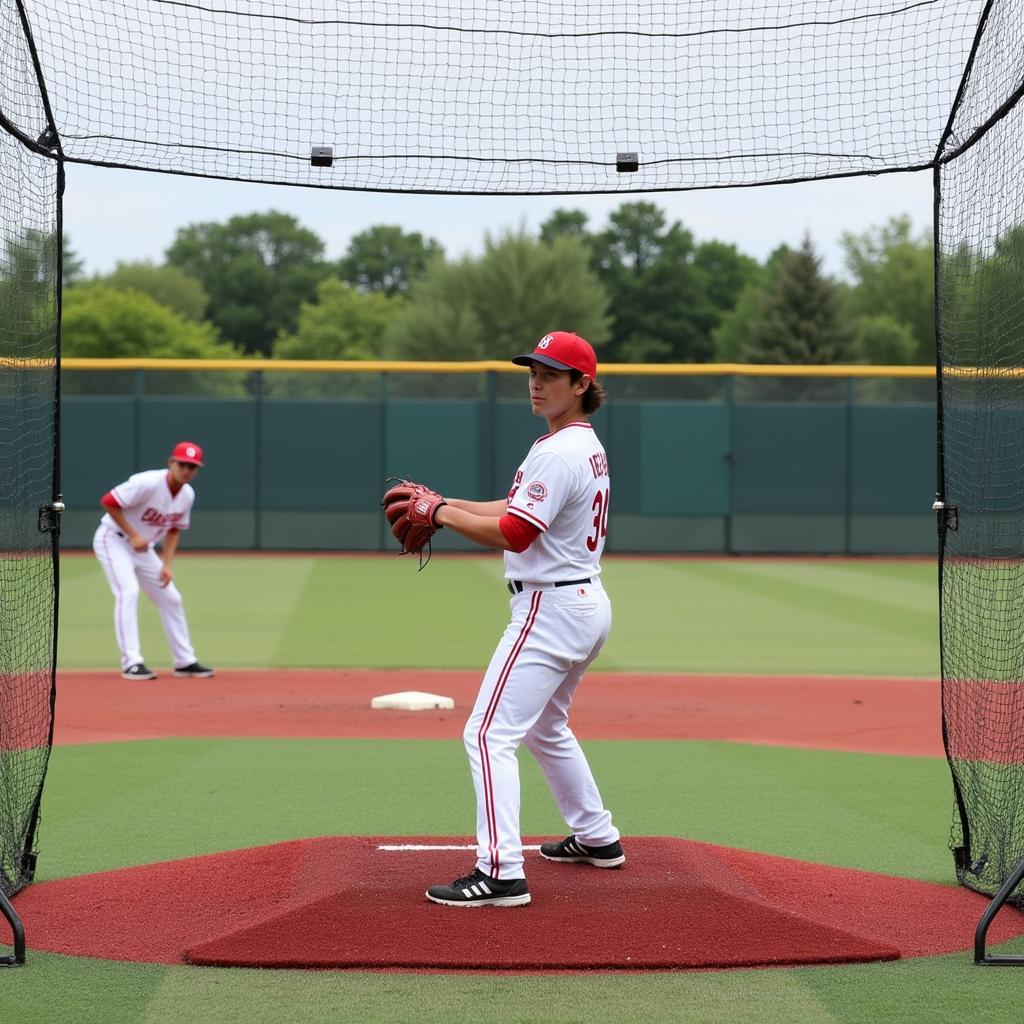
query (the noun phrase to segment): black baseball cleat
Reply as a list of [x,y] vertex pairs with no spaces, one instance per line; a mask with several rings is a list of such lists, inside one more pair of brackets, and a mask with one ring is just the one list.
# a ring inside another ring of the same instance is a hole
[[174,676],[181,678],[208,678],[214,676],[214,670],[197,662],[193,662],[192,664],[174,669]]
[[604,846],[594,847],[583,844],[573,834],[561,841],[541,844],[540,853],[546,859],[557,862],[574,863],[586,863],[603,868],[617,868],[625,862],[625,856],[619,840]]
[[156,673],[149,669],[145,664],[140,662],[125,669],[121,673],[122,679],[135,680],[151,680],[157,678]]
[[464,907],[495,906],[502,907],[524,905],[529,903],[531,899],[525,878],[506,880],[494,879],[477,869],[468,875],[455,880],[449,885],[432,886],[426,892],[426,897],[436,903],[449,906]]

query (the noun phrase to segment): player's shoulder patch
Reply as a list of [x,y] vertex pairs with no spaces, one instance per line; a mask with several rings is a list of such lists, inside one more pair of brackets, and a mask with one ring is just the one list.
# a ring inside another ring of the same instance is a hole
[[548,490],[545,484],[539,480],[535,480],[528,484],[526,488],[526,495],[531,501],[539,503],[545,500],[548,495]]

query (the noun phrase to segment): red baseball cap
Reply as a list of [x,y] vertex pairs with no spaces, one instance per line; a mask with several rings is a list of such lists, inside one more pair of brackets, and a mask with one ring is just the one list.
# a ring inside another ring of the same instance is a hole
[[511,359],[514,364],[527,366],[534,362],[538,362],[553,368],[563,370],[576,370],[589,376],[592,380],[596,379],[597,369],[596,355],[591,345],[576,333],[557,331],[547,334],[540,340],[532,353],[519,355]]
[[198,444],[188,441],[182,441],[175,446],[170,456],[175,461],[203,466],[203,454],[202,449]]

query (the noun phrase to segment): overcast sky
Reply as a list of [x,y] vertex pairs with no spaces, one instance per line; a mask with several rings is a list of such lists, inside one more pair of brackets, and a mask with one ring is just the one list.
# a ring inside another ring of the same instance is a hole
[[361,193],[197,179],[171,175],[68,165],[64,229],[89,274],[110,271],[119,260],[160,262],[179,228],[195,222],[223,221],[234,215],[273,209],[289,213],[325,240],[328,258],[341,257],[353,235],[374,224],[394,224],[439,240],[450,257],[480,253],[486,231],[493,234],[524,224],[533,231],[558,207],[585,210],[594,229],[605,225],[609,213],[624,202],[642,200],[657,203],[670,221],[679,220],[701,241],[715,239],[734,244],[743,252],[762,261],[782,241],[794,245],[809,231],[829,273],[842,277],[844,272],[840,240],[844,231],[861,232],[892,217],[907,213],[918,231],[930,231],[932,214],[931,174],[927,172],[893,174],[788,185],[690,192],[554,197],[509,197],[439,196]]

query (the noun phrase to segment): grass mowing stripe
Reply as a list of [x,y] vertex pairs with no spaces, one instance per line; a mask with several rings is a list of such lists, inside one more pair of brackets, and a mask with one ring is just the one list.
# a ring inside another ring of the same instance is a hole
[[274,661],[279,665],[369,667],[475,668],[485,666],[506,622],[508,595],[498,581],[481,580],[480,560],[456,560],[441,568],[432,563],[424,573],[417,573],[414,559],[394,557],[390,559],[319,560],[281,638]]
[[[144,1021],[151,1000],[169,969],[165,967],[75,958],[33,951],[31,947],[31,929],[27,930],[28,951],[25,968],[4,971],[0,991],[0,1019],[11,1024],[52,1024],[72,1021],[77,1024],[133,1024]],[[200,1020],[199,1016],[189,1017],[190,1010],[185,1010],[179,1020]]]
[[724,649],[718,659],[732,665],[745,665],[749,671],[809,673],[819,671],[846,674],[899,674],[936,676],[937,672],[937,612],[923,607],[898,610],[881,601],[834,592],[828,588],[796,582],[784,576],[765,576],[745,571],[739,563],[670,563],[681,578],[680,587],[689,586],[719,608],[730,610],[714,635]]
[[333,1019],[379,1024],[480,1024],[584,1024],[593,1020],[628,1021],[644,1024],[761,1024],[769,1020],[789,1024],[933,1024],[937,1021],[965,1021],[994,1024],[1012,1020],[1020,998],[1017,971],[974,968],[967,954],[845,967],[665,974],[558,976],[403,975],[350,972],[303,972],[177,968],[77,959],[30,951],[28,968],[4,973],[0,994],[0,1018],[21,1024],[47,1024],[70,1019],[77,1024],[236,1024],[314,1024]]
[[800,750],[715,742],[681,743],[658,741],[638,745],[595,743],[586,748],[604,797],[626,834],[670,834],[789,857],[953,884],[952,858],[946,845],[951,811],[951,788],[944,760]]
[[[50,878],[325,834],[469,835],[475,822],[473,791],[461,744],[443,741],[181,739],[55,748],[44,798],[39,878]],[[585,744],[603,795],[624,834],[675,835],[810,860],[952,884],[952,860],[945,844],[950,818],[950,784],[944,760],[810,751],[721,743],[603,741]],[[564,827],[545,783],[530,755],[522,755],[524,834],[561,835]]]
[[763,1014],[758,1021],[784,1020],[789,1024],[820,1024],[834,1020],[814,993],[793,972],[760,972],[761,978],[747,972],[724,975],[654,975],[533,977],[503,976],[484,978],[461,975],[455,977],[347,974],[342,976],[306,973],[231,971],[244,976],[224,985],[214,972],[208,971],[168,971],[145,1017],[145,1024],[179,1024],[180,1007],[201,992],[201,1003],[216,1010],[212,1017],[220,1024],[252,1024],[251,1012],[274,996],[285,1008],[275,1021],[295,1022],[316,1019],[302,1015],[312,1007],[344,1006],[345,1021],[450,1022],[514,1021],[541,1024],[600,1021],[700,1021],[704,1024],[736,1024],[745,1008],[756,1004]]
[[704,563],[693,565],[691,572],[699,577],[713,576],[718,582],[781,604],[800,613],[802,622],[807,614],[813,619],[821,616],[836,618],[844,622],[895,634],[903,640],[913,640],[937,625],[937,610],[920,610],[909,607],[896,607],[891,603],[874,595],[855,595],[832,587],[820,578],[820,574],[806,575],[804,581],[793,578],[792,574],[766,574],[750,563],[721,564]]
[[866,573],[848,560],[831,561],[827,560],[782,562],[754,560],[734,560],[727,565],[733,571],[820,588],[853,598],[860,598],[873,605],[881,604],[903,609],[919,610],[936,621],[938,597],[935,565],[928,566],[928,574],[919,578],[908,574],[906,568],[900,576],[876,572]]
[[[59,653],[58,664],[65,663],[65,652],[72,652],[75,667],[105,667],[115,671],[119,666],[120,658],[115,638],[113,615],[114,599],[100,567],[94,558],[65,559],[61,561],[60,599],[58,627]],[[141,632],[144,648],[152,630],[146,630]],[[140,616],[140,628],[144,625]]]
[[[644,565],[643,573],[634,573],[632,563],[612,562],[609,586],[614,597],[615,619],[611,639],[598,664],[603,669],[629,669],[628,653],[642,647],[644,661],[669,670],[684,664],[687,670],[763,672],[929,675],[937,660],[934,623],[910,636],[894,635],[869,628],[842,614],[822,613],[816,607],[828,601],[813,591],[795,615],[792,603],[778,600],[768,580],[746,577],[731,570],[732,563],[666,560]],[[676,618],[671,624],[665,621],[664,608],[672,608]],[[879,606],[879,618],[889,613]]]
[[61,583],[70,582],[81,578],[95,575],[97,571],[97,565],[94,559],[88,556],[61,557]]
[[219,649],[217,665],[273,665],[282,625],[299,604],[317,563],[314,558],[285,559],[286,565],[275,570],[272,581],[267,580],[261,567],[246,558],[237,569],[233,558],[221,558],[214,563],[220,596],[214,613],[206,612],[192,624],[191,613],[193,600],[200,590],[201,582],[185,578],[186,605],[196,647],[201,653],[214,642]]
[[[423,573],[417,573],[413,561],[395,556],[352,558],[214,556],[188,552],[175,564],[201,658],[219,666],[484,668],[508,617],[507,595],[501,584],[502,562],[497,556],[435,558]],[[776,563],[753,572],[735,567],[754,563],[722,560],[608,559],[603,569],[614,607],[615,625],[597,670],[757,672],[936,675],[937,649],[933,595],[925,589],[905,614],[895,616],[885,600],[872,601],[870,594],[838,600],[814,587],[787,582],[788,572],[812,573],[817,563]],[[111,620],[112,598],[94,558],[66,559],[73,568],[61,601],[60,665],[71,667],[113,667],[117,659]],[[147,654],[157,665],[166,664],[166,646],[154,610],[143,598],[141,619]],[[882,562],[857,570],[869,582],[875,568],[884,580],[920,578],[920,565]]]
[[[282,612],[285,616],[303,590],[316,560],[302,557],[275,560],[225,556],[187,555],[174,562],[175,579],[183,594],[193,642],[201,659],[216,666],[263,666],[272,664],[281,629]],[[79,570],[67,583],[62,579],[59,637],[59,664],[63,666],[116,669],[119,659],[113,628],[113,596],[95,559],[77,558],[63,561]],[[156,609],[143,594],[139,600],[140,633],[145,657],[151,667],[169,666],[171,658]]]

